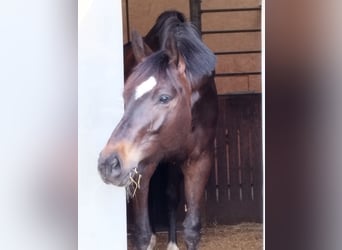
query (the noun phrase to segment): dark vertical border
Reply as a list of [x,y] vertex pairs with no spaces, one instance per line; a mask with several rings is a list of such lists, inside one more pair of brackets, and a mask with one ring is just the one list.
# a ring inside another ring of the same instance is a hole
[[129,0],[125,0],[126,2],[126,18],[127,34],[127,42],[131,40],[130,37],[131,33],[130,35],[130,30],[129,15]]
[[196,25],[200,33],[201,33],[201,0],[190,0],[190,19],[193,24]]

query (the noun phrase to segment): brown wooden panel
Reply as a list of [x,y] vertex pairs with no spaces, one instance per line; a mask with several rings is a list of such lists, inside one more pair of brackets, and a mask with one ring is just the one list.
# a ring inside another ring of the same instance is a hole
[[220,144],[222,144],[222,139],[218,137],[222,136],[221,135],[222,128],[223,120],[223,115],[225,111],[224,99],[219,99],[219,103],[218,107],[219,107],[218,113],[219,111],[218,123],[216,132],[216,136],[214,144],[214,160],[207,186],[206,191],[207,198],[207,202],[211,203],[215,203],[219,202],[217,195],[218,195],[218,177],[219,173],[218,172],[218,168],[219,162],[224,155],[222,154],[222,150]]
[[255,125],[252,129],[252,142],[254,145],[253,149],[254,153],[253,157],[254,163],[253,161],[254,175],[254,196],[256,200],[262,200],[262,187],[263,183],[262,174],[262,144],[261,115],[261,103],[259,102],[260,103],[255,103],[255,114],[254,112]]
[[224,77],[215,77],[216,87],[219,95],[221,95],[235,93],[247,92],[248,90],[248,76],[226,76]]
[[260,5],[260,0],[215,0],[202,0],[201,3],[201,8],[204,9],[216,9],[235,8],[252,7],[256,7]]
[[241,146],[242,150],[244,153],[241,160],[242,180],[241,186],[242,188],[242,199],[245,200],[252,200],[252,193],[251,186],[252,188],[251,181],[251,168],[250,168],[248,163],[249,159],[248,158],[248,148],[248,130],[245,130],[245,128],[241,130],[241,138],[243,138],[243,140]]
[[218,186],[219,202],[222,202],[228,200],[227,185],[227,171],[226,164],[227,160],[226,155],[226,149],[225,130],[226,130],[225,123],[226,110],[225,104],[224,106],[225,100],[223,99],[219,99],[219,116],[217,130],[217,135],[216,139],[217,143],[217,166],[218,170],[217,175]]
[[244,51],[261,50],[261,32],[244,32],[242,33],[237,33],[215,34],[205,34],[202,36],[203,40],[212,51],[216,52],[239,51]]
[[262,165],[263,167],[262,156],[262,132],[261,111],[261,102],[258,102],[254,104],[256,105],[255,112],[256,126],[254,127],[255,129],[255,137],[254,135],[255,143],[255,150],[256,154],[255,159],[255,178],[254,183],[255,187],[254,190],[254,194],[255,200],[259,200],[262,202],[259,206],[259,212],[260,210],[259,216],[262,221],[262,204],[263,196],[262,192],[263,182],[263,170]]
[[249,85],[248,87],[249,91],[254,92],[261,93],[262,90],[261,85],[261,75],[251,75],[247,78],[249,78]]
[[241,156],[242,178],[242,194],[243,200],[252,200],[251,181],[251,167],[250,165],[251,161],[249,152],[252,145],[250,145],[249,140],[251,128],[252,123],[253,125],[253,120],[250,114],[252,113],[253,105],[249,105],[245,102],[243,105],[241,121],[240,127],[241,149],[242,153]]
[[230,30],[253,29],[257,29],[261,27],[260,10],[254,11],[225,12],[211,13],[206,13],[202,14],[202,31],[223,30]]
[[[226,145],[229,144],[229,156],[222,150],[218,150],[228,158],[229,163],[224,166],[223,162],[225,157],[217,155],[218,165],[218,179],[219,183],[227,177],[220,175],[229,167],[228,172],[230,183],[230,199],[224,199],[220,198],[219,202],[206,202],[206,223],[213,223],[226,224],[239,223],[245,221],[249,221],[262,222],[262,190],[261,133],[261,94],[249,94],[245,95],[228,95],[219,97],[220,100],[219,105],[225,105],[223,110],[221,106],[219,115],[223,117],[225,130],[219,123],[219,129],[216,137],[225,137],[227,128],[229,132],[226,141],[219,140],[217,147],[221,147],[221,143]],[[240,198],[240,189],[243,195]],[[238,137],[236,131],[240,131]],[[240,140],[240,147],[237,145]],[[224,114],[221,112],[225,110]],[[220,124],[222,119],[220,118]]]
[[234,107],[234,103],[232,103],[230,99],[226,99],[226,115],[227,119],[225,121],[225,125],[228,131],[229,155],[229,165],[230,187],[230,194],[231,200],[240,200],[240,188],[239,183],[238,148],[237,132],[239,128],[238,123],[238,119],[239,111]]
[[214,146],[214,162],[212,162],[211,172],[207,183],[206,189],[205,202],[208,204],[214,204],[217,202],[216,197],[216,185],[217,185],[216,181],[217,171],[216,173],[217,167],[217,144],[215,139]]
[[260,72],[261,70],[261,56],[260,52],[255,54],[240,54],[222,55],[218,55],[217,58],[216,73],[233,73],[254,72]]

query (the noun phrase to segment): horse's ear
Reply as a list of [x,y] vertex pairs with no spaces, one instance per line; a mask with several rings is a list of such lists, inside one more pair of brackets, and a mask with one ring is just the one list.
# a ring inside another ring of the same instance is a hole
[[141,62],[144,58],[153,53],[152,52],[152,51],[147,44],[144,43],[143,39],[137,31],[132,31],[132,39],[131,43],[132,45],[133,53],[137,62]]
[[184,59],[179,52],[176,42],[173,36],[171,36],[166,40],[165,44],[165,48],[170,58],[170,63],[174,63],[177,67],[178,70],[180,74],[184,74],[185,73],[186,65]]
[[186,65],[184,61],[184,58],[180,55],[178,55],[178,60],[177,67],[180,74],[185,74]]

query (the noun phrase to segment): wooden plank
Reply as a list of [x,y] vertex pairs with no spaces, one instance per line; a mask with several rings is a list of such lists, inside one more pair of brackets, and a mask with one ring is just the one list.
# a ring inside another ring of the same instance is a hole
[[221,139],[218,139],[222,136],[220,133],[221,130],[219,128],[220,124],[222,124],[221,119],[222,121],[222,116],[225,112],[224,99],[219,98],[218,109],[219,116],[218,119],[218,125],[216,132],[216,136],[214,144],[214,160],[209,179],[207,184],[206,193],[206,200],[207,204],[214,204],[218,202],[217,194],[218,176],[218,159],[222,153],[219,153],[219,143],[217,142]]
[[223,30],[230,30],[253,29],[260,29],[261,25],[260,11],[241,11],[237,12],[226,12],[210,13],[206,13],[202,14],[202,31]]
[[255,7],[260,5],[260,0],[228,0],[230,1],[224,0],[205,0],[201,1],[201,8],[204,9],[217,9],[234,8]]
[[214,157],[214,161],[212,166],[210,175],[207,183],[205,196],[205,200],[206,204],[214,204],[217,202],[216,199],[216,180],[217,158],[216,147],[217,149],[216,143],[216,139],[214,149],[215,150]]
[[248,90],[251,92],[261,93],[262,89],[261,88],[261,75],[249,75],[248,80],[249,80],[248,85]]
[[227,161],[226,150],[225,129],[226,131],[225,122],[226,110],[225,103],[225,99],[223,98],[219,98],[219,116],[217,130],[218,136],[216,137],[217,141],[217,154],[218,177],[217,175],[219,196],[218,202],[226,201],[228,199],[227,184],[228,180],[227,179],[227,172],[226,163]]
[[238,119],[238,115],[237,106],[235,105],[233,96],[226,99],[226,117],[227,117],[225,126],[228,128],[228,132],[229,154],[229,165],[230,187],[230,194],[231,200],[240,200],[240,194],[238,166],[238,151],[237,138],[238,122],[237,124]]
[[228,73],[249,72],[256,72],[261,71],[261,56],[260,52],[255,54],[241,54],[221,55],[217,55],[216,73],[220,74],[221,73]]
[[223,98],[219,98],[219,114],[216,133],[217,133],[216,140],[216,147],[217,145],[216,151],[217,155],[216,156],[217,161],[216,162],[216,171],[215,169],[216,177],[215,175],[216,181],[216,196],[217,202],[219,202],[227,197],[227,193],[225,192],[226,186],[226,182],[222,177],[222,170],[224,173],[224,167],[223,165],[225,161],[225,143],[223,135],[224,133],[224,117],[226,112],[225,105],[225,101]]
[[250,95],[251,98],[250,103],[251,103],[250,107],[252,112],[248,114],[251,118],[253,125],[251,128],[251,133],[249,138],[251,146],[249,152],[250,157],[251,173],[251,182],[253,185],[253,199],[256,203],[255,212],[255,216],[257,216],[259,220],[262,220],[262,165],[261,158],[262,154],[261,137],[261,94],[255,95]]
[[[262,152],[262,131],[261,126],[262,128],[261,115],[261,101],[258,103],[260,104],[258,107],[259,114],[258,115],[258,124],[257,129],[258,133],[258,137],[256,145],[257,151],[257,162],[259,163],[257,176],[258,176],[256,184],[258,185],[258,187],[256,191],[256,199],[260,200],[262,202],[263,198],[262,188],[263,186],[263,171]],[[262,203],[261,203],[259,207],[260,209],[260,218],[262,219],[263,212],[262,207]]]
[[260,201],[260,204],[258,208],[259,213],[259,217],[262,218],[262,199],[263,201],[262,192],[262,187],[263,183],[262,174],[262,144],[261,121],[261,95],[257,95],[259,96],[255,96],[256,100],[254,103],[254,115],[255,123],[253,127],[252,140],[252,142],[254,146],[254,153],[253,160],[254,164],[253,168],[254,172],[254,197],[255,201]]
[[242,51],[261,50],[261,32],[245,32],[243,33],[237,33],[215,34],[205,34],[202,36],[203,40],[207,45],[213,52],[232,51]]
[[220,95],[236,93],[244,92],[248,92],[248,76],[230,76],[228,77],[215,77],[216,86],[218,94]]
[[240,122],[241,154],[241,160],[242,182],[242,194],[243,200],[252,200],[251,185],[251,175],[250,156],[249,152],[250,150],[250,146],[249,139],[250,129],[253,124],[253,120],[251,116],[251,111],[253,103],[249,101],[250,99],[248,95],[246,95],[241,98],[245,99],[241,107],[242,111],[242,116]]
[[226,160],[225,167],[226,171],[227,187],[227,197],[228,201],[231,200],[231,189],[230,176],[229,167],[230,169],[229,160],[230,160],[229,157],[230,153],[228,137],[228,129],[229,128],[225,127],[225,135],[224,133],[225,141],[225,150]]

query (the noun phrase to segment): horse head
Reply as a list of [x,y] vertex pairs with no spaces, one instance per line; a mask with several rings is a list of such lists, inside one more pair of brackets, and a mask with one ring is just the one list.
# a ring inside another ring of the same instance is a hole
[[138,64],[126,81],[123,94],[125,110],[122,118],[114,130],[107,144],[100,154],[98,162],[98,170],[105,183],[128,187],[134,180],[136,174],[142,175],[151,173],[160,160],[171,155],[185,153],[187,146],[187,138],[191,131],[192,120],[191,107],[191,101],[192,89],[186,75],[186,65],[182,56],[178,51],[175,39],[171,36],[166,41],[163,49],[153,53],[138,34],[134,33],[132,40],[133,52]]

